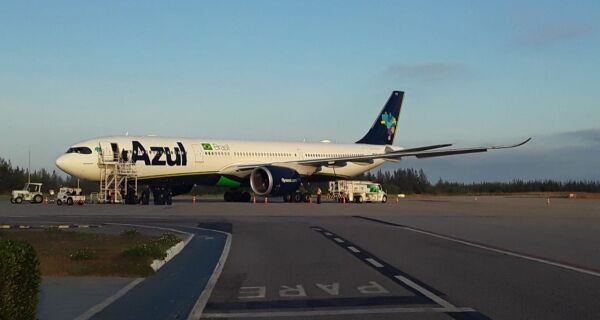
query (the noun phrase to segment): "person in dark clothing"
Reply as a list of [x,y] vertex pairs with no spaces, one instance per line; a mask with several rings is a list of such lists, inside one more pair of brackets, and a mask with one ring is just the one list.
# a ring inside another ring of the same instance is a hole
[[321,204],[321,200],[322,190],[321,191],[320,186],[317,190],[317,204]]

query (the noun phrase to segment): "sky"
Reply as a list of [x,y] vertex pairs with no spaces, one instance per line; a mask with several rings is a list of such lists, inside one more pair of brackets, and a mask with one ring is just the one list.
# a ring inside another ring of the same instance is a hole
[[26,167],[29,148],[32,154],[32,168],[56,169],[53,160],[75,142],[94,137],[118,134],[296,141],[328,139],[347,144],[362,138],[393,89],[406,92],[395,144],[406,147],[449,142],[461,147],[514,143],[533,136],[533,141],[519,150],[425,160],[407,160],[393,166],[423,168],[432,176],[458,181],[509,180],[516,178],[600,179],[600,89],[600,1],[214,1],[5,1],[0,2],[0,157]]

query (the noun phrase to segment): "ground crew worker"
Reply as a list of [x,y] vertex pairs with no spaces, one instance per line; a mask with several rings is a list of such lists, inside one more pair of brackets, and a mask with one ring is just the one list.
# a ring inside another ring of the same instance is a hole
[[321,187],[318,187],[317,192],[317,204],[320,204],[321,202],[321,198],[322,192],[320,188]]

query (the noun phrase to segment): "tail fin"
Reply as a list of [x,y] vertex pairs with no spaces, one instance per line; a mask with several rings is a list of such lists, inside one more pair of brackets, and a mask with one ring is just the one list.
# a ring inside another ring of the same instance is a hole
[[392,94],[372,126],[365,136],[355,143],[365,144],[382,145],[388,145],[393,143],[400,111],[404,95],[404,92],[400,91],[393,91]]

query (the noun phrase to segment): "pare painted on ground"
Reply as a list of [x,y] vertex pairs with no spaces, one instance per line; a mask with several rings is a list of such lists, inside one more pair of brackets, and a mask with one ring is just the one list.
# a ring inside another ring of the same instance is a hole
[[[340,296],[340,283],[336,282],[332,283],[317,283],[313,285],[305,286],[301,284],[291,285],[282,285],[276,288],[269,290],[269,293],[275,297],[291,298],[298,297],[306,297],[312,294],[323,293],[332,296]],[[267,286],[248,286],[246,287],[240,287],[238,294],[238,299],[267,299]],[[373,295],[390,293],[389,291],[377,282],[373,281],[369,281],[363,285],[354,286],[350,288],[356,293],[364,295]]]

